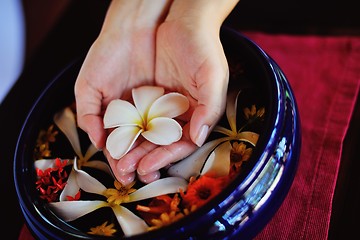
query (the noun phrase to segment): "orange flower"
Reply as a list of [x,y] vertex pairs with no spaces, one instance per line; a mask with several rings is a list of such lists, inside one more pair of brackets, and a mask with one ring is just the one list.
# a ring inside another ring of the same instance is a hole
[[239,170],[243,162],[248,160],[250,157],[252,153],[252,148],[247,148],[246,144],[245,144],[242,142],[233,142],[232,147],[230,154],[230,158],[231,164],[236,168],[234,169]]
[[191,208],[191,206],[201,207],[209,201],[218,194],[220,193],[223,188],[224,184],[224,178],[214,178],[204,175],[197,179],[191,178],[186,192],[180,192],[184,205]]
[[152,199],[148,206],[138,205],[137,204],[136,208],[140,213],[141,215],[149,225],[151,225],[154,219],[160,219],[161,214],[174,212],[175,213],[180,212],[180,209],[178,208],[179,202],[180,204],[180,199],[176,193],[172,199],[169,195],[164,195],[158,196]]

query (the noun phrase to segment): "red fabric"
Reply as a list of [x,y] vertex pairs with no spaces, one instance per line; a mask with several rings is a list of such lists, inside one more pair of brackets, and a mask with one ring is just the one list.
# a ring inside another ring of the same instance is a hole
[[[255,42],[277,62],[288,78],[298,104],[300,114],[302,131],[302,147],[298,170],[291,188],[283,204],[270,222],[256,238],[260,240],[267,239],[285,240],[292,239],[327,239],[331,213],[332,199],[335,187],[341,157],[342,145],[360,87],[360,37],[328,37],[272,35],[248,32],[244,34]],[[28,231],[24,230],[19,239],[30,240]]]
[[276,61],[288,78],[298,104],[302,130],[302,147],[298,170],[291,188],[283,204],[270,222],[256,238],[260,240],[267,239],[285,240],[292,239],[327,239],[331,213],[332,201],[341,157],[342,145],[352,114],[360,86],[360,37],[335,37],[301,36],[271,35],[247,32],[243,33],[256,43]]

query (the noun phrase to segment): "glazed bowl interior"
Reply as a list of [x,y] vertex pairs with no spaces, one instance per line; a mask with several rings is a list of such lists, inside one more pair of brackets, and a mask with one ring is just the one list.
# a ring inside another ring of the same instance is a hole
[[[279,109],[279,96],[277,80],[268,58],[255,44],[245,37],[229,29],[222,29],[221,38],[229,65],[230,75],[229,90],[236,89],[242,89],[242,93],[239,98],[238,115],[242,109],[253,104],[264,107],[266,112],[262,125],[255,125],[253,130],[259,132],[259,138],[255,148],[249,160],[242,167],[241,173],[219,194],[208,203],[188,216],[168,226],[155,231],[134,236],[127,239],[140,239],[171,238],[178,235],[189,237],[195,235],[203,229],[207,229],[225,213],[227,208],[237,202],[248,188],[248,184],[255,181],[262,163],[258,160],[263,159],[263,154],[266,149],[271,152],[276,148],[269,143],[277,121],[283,113]],[[74,84],[83,60],[80,58],[71,63],[52,80],[34,104],[23,126],[16,149],[14,166],[15,182],[20,204],[28,224],[34,235],[42,234],[54,239],[69,239],[73,238],[86,239],[91,239],[93,237],[81,231],[57,217],[39,198],[35,184],[37,176],[34,167],[34,150],[39,132],[52,122],[54,114],[61,109],[74,103]],[[73,150],[68,145],[65,139],[60,139],[58,147],[53,149],[53,153],[72,158]],[[86,134],[80,130],[80,136],[85,145],[89,143]],[[219,124],[227,125],[225,113]],[[217,136],[213,132],[209,137],[208,142]],[[49,231],[45,235],[42,231]]]

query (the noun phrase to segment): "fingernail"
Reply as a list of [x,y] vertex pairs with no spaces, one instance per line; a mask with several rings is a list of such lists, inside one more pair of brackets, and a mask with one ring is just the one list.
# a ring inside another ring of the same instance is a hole
[[91,142],[95,147],[96,149],[100,150],[95,143],[95,142],[90,135],[88,135]]
[[209,128],[207,125],[203,125],[200,129],[200,130],[195,140],[195,144],[200,147],[202,146],[206,139],[208,134]]

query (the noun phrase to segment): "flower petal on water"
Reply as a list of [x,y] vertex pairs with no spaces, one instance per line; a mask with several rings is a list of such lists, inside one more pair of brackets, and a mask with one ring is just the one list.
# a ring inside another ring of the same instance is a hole
[[144,131],[140,128],[136,126],[122,126],[115,129],[109,135],[106,141],[106,147],[113,159],[119,159],[123,156],[129,151],[136,140],[140,134],[140,133]]
[[226,106],[226,114],[231,130],[236,133],[237,131],[236,123],[237,107],[237,100],[239,95],[241,91],[237,92],[232,92],[228,94]]
[[62,132],[63,132],[70,142],[76,154],[81,158],[83,158],[83,156],[81,150],[80,142],[78,134],[76,122],[74,113],[73,112],[70,108],[71,107],[67,107],[60,111],[55,114],[53,119],[55,123]]
[[84,163],[83,166],[89,167],[101,170],[101,171],[105,172],[110,175],[114,177],[113,172],[111,170],[110,166],[106,162],[99,160],[92,160]]
[[186,180],[180,177],[165,177],[167,178],[162,178],[148,184],[142,187],[136,191],[130,194],[130,202],[132,202],[150,198],[166,194],[176,193],[177,192],[181,189],[185,192],[188,184]]
[[238,134],[238,139],[236,140],[244,141],[249,143],[253,145],[254,146],[256,146],[259,136],[260,135],[254,132],[249,131],[245,131],[243,132],[242,132]]
[[203,170],[202,168],[201,175],[207,174],[205,175],[209,176],[214,177],[219,177],[228,175],[230,170],[230,152],[232,148],[232,146],[230,142],[229,141],[225,141],[214,149],[214,150],[210,155],[205,164]]
[[189,106],[189,100],[183,95],[179,93],[172,92],[164,95],[160,97],[154,102],[149,110],[148,115],[148,119],[152,119],[156,117],[164,117],[173,118],[178,116],[184,113],[188,110]]
[[190,155],[172,166],[168,169],[168,173],[170,176],[174,176],[181,177],[188,180],[193,176],[196,177],[200,175],[200,171],[209,155],[217,145],[226,140],[225,138],[221,138],[206,143],[200,148]]
[[75,197],[75,196],[79,191],[80,188],[77,182],[76,176],[76,172],[72,169],[70,173],[66,184],[64,188],[59,197],[60,201],[65,201],[67,200],[67,196]]
[[134,88],[132,91],[132,95],[134,103],[141,116],[147,118],[147,114],[151,106],[155,100],[163,95],[165,90],[161,87],[155,86],[140,86],[142,87]]
[[181,138],[182,134],[182,128],[178,122],[173,119],[164,117],[159,117],[153,119],[148,123],[146,131],[142,132],[143,137],[147,139],[149,141],[155,144],[162,145],[168,145],[179,140]]
[[128,125],[137,125],[142,124],[142,119],[138,111],[135,107],[135,106],[128,102],[120,99],[117,99],[110,102],[106,109],[103,120],[104,124],[104,128],[111,128],[119,126]]
[[116,205],[112,207],[114,213],[118,221],[125,236],[129,236],[146,232],[148,228],[148,226],[143,219],[142,219],[123,206],[117,205]]
[[86,200],[82,201],[69,201],[53,202],[49,203],[49,206],[51,210],[55,212],[56,215],[60,217],[65,221],[72,221],[89,213],[99,208],[108,206],[108,203],[100,200]]
[[78,186],[83,190],[90,193],[95,193],[101,195],[103,195],[104,192],[107,188],[99,181],[95,178],[90,175],[84,171],[77,168],[75,163],[74,165],[74,169],[76,174],[76,178]]
[[[49,168],[54,168],[56,165],[56,159],[39,159],[41,160],[36,160],[34,163],[34,167],[43,170],[43,171]],[[68,162],[67,163],[66,165],[70,165],[73,164],[73,160],[69,159],[69,160],[67,159]],[[63,161],[66,161],[65,160],[60,160]]]

